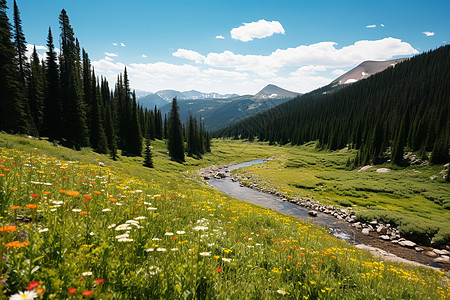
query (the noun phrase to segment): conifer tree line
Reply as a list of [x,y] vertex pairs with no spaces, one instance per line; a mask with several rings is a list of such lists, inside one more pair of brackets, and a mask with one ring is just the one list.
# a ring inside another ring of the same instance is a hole
[[179,113],[179,108],[177,102],[177,98],[173,99],[168,121],[168,130],[167,134],[169,154],[173,160],[180,162],[184,162],[185,160],[184,154],[186,151],[188,156],[197,158],[201,158],[204,153],[212,151],[210,148],[211,144],[211,138],[208,132],[206,131],[202,122],[198,122],[196,118],[190,115],[185,124],[182,124]]
[[356,159],[348,164],[358,165],[371,163],[378,164],[390,160],[395,164],[402,164],[405,151],[414,151],[422,158],[426,158],[435,164],[449,162],[450,134],[450,53],[450,46],[448,45],[412,58],[384,71],[346,87],[330,93],[322,93],[320,89],[307,94],[217,132],[217,136],[240,138],[252,140],[256,138],[274,144],[285,144],[300,145],[310,141],[317,141],[320,148],[334,150],[341,149],[347,146],[354,149],[359,149]]
[[[157,139],[168,139],[168,147],[174,146],[182,152],[171,157],[178,161],[184,161],[184,149],[189,156],[198,157],[210,150],[210,136],[193,116],[188,120],[188,124],[183,124],[172,116],[163,116],[158,108],[150,109],[144,108],[138,105],[135,92],[131,90],[127,70],[118,75],[113,92],[106,78],[97,76],[91,64],[88,53],[81,47],[72,27],[67,12],[63,9],[59,16],[59,40],[61,51],[57,54],[52,30],[49,28],[47,35],[47,50],[45,60],[40,61],[35,47],[29,60],[26,55],[26,39],[22,29],[19,9],[15,0],[13,5],[14,17],[12,26],[7,16],[7,7],[6,0],[0,0],[0,126],[0,130],[10,133],[18,133],[41,137],[48,137],[50,141],[57,142],[72,148],[91,147],[94,151],[104,154],[109,153],[115,160],[119,149],[126,155],[142,156],[144,138],[145,140],[145,165],[152,168],[150,141]],[[178,131],[180,135],[173,135]]]
[[119,148],[124,154],[141,155],[143,137],[162,140],[164,131],[160,110],[149,111],[137,105],[135,94],[130,89],[127,71],[119,75],[113,93],[106,79],[96,75],[86,51],[82,49],[75,35],[68,16],[64,9],[60,12],[59,21],[60,33],[59,37],[61,52],[57,55],[53,34],[50,27],[47,36],[47,50],[45,60],[40,60],[35,48],[29,60],[26,55],[26,41],[21,24],[20,14],[16,1],[13,2],[14,18],[12,26],[7,16],[6,0],[0,0],[0,82],[0,130],[10,133],[19,133],[47,137],[52,141],[56,141],[73,148],[90,147],[100,153],[110,153],[114,159]]

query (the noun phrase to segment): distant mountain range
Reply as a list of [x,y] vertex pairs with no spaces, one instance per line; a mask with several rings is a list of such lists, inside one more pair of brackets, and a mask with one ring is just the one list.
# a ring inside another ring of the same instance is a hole
[[182,92],[174,90],[162,90],[155,93],[140,91],[136,91],[137,98],[139,103],[145,107],[149,107],[148,108],[156,106],[160,107],[167,104],[172,101],[173,98],[177,97],[178,100],[188,100],[211,99],[226,99],[240,96],[237,94],[221,94],[213,92],[211,93],[205,93],[194,90]]
[[[180,117],[184,121],[190,114],[198,118],[202,118],[207,130],[214,131],[223,128],[248,117],[264,111],[297,97],[302,95],[302,94],[286,90],[273,84],[269,84],[260,91],[254,95],[248,95],[240,96],[236,94],[202,93],[194,90],[182,92],[174,90],[163,90],[153,93],[138,92],[143,97],[138,97],[138,102],[141,106],[152,109],[156,106],[161,110],[162,114],[167,114],[170,110],[170,105],[173,98],[177,97],[180,110]],[[333,92],[360,80],[365,79],[388,68],[394,66],[406,58],[383,61],[365,61],[336,79],[329,84],[310,93],[311,94],[325,94]]]
[[230,94],[222,95],[218,93],[203,93],[196,91],[181,92],[173,90],[164,90],[138,98],[138,103],[142,106],[151,109],[156,105],[161,111],[163,115],[170,112],[172,98],[177,97],[180,110],[180,116],[183,122],[190,114],[198,118],[202,118],[206,128],[211,131],[225,127],[235,122],[278,105],[295,97],[301,94],[286,90],[271,84],[269,84],[255,95],[248,95],[240,96],[236,94]]

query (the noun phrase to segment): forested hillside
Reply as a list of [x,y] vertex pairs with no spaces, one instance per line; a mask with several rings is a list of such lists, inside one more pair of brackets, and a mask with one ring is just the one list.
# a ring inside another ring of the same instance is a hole
[[252,140],[256,138],[273,143],[299,145],[312,140],[318,140],[320,147],[333,150],[349,147],[361,150],[355,161],[355,164],[380,163],[389,159],[396,164],[402,164],[404,150],[417,151],[423,158],[431,151],[430,159],[432,163],[443,163],[449,160],[448,152],[450,140],[450,72],[450,46],[448,45],[426,53],[421,54],[366,79],[334,92],[325,94],[314,91],[229,127],[217,133],[218,136],[225,136]]

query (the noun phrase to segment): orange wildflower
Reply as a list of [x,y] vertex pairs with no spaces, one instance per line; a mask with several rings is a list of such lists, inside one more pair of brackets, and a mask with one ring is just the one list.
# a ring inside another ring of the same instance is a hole
[[70,196],[78,196],[79,194],[79,192],[75,191],[66,191],[66,194]]
[[102,193],[98,191],[93,191],[93,193],[98,195]]
[[19,206],[12,206],[11,209],[16,210],[14,209],[18,209],[21,207]]
[[87,195],[83,195],[87,200],[91,200],[93,198],[91,196],[86,194]]
[[85,290],[87,291],[83,291],[82,294],[84,297],[88,297],[93,294],[93,291],[89,290]]
[[43,192],[44,195],[48,195],[52,192],[48,191]]
[[10,226],[1,226],[0,228],[0,232],[5,232],[16,231],[16,226],[8,225]]
[[4,177],[5,175],[6,174],[0,173],[0,177]]
[[66,191],[64,190],[59,190],[60,193],[66,193]]
[[27,204],[26,207],[30,209],[36,209],[37,207],[37,205],[35,204]]
[[76,292],[76,288],[71,288],[67,291],[72,295]]
[[11,247],[16,248],[21,248],[26,246],[30,243],[27,241],[26,241],[22,243],[21,243],[18,241],[15,241],[5,244],[6,249],[7,248]]
[[117,202],[117,199],[113,198],[109,198],[109,200],[113,202]]
[[82,211],[81,214],[86,215],[89,213],[86,211]]

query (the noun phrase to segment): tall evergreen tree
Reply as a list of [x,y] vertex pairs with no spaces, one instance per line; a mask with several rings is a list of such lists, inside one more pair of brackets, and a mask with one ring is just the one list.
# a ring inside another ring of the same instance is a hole
[[143,145],[141,129],[139,119],[138,106],[137,108],[136,95],[134,91],[133,90],[131,107],[130,124],[130,146],[129,150],[130,154],[136,155],[137,156],[141,156],[142,152],[142,147]]
[[150,168],[154,168],[154,166],[152,156],[150,140],[149,138],[146,138],[145,143],[145,148],[144,155],[145,157],[144,162],[144,166]]
[[51,28],[49,28],[47,40],[47,46],[48,50],[46,54],[45,73],[45,86],[44,107],[43,114],[44,112],[43,127],[43,135],[48,136],[50,141],[61,140],[63,136],[63,125],[62,106],[60,90],[59,68],[57,62],[57,55],[55,50]]
[[91,146],[96,152],[104,154],[107,153],[108,145],[106,135],[104,130],[102,117],[101,115],[102,111],[102,107],[101,94],[98,87],[96,83],[95,75],[94,71],[92,71],[91,94],[91,125],[90,136]]
[[81,74],[80,51],[78,43],[75,39],[74,32],[70,24],[66,11],[63,9],[59,17],[61,33],[61,37],[62,55],[60,56],[61,76],[61,91],[63,98],[63,111],[65,132],[65,136],[70,146],[74,147],[78,149],[89,146],[89,139],[85,110],[83,103],[83,94],[81,80]]
[[28,80],[28,97],[30,108],[32,120],[39,134],[43,133],[42,132],[43,115],[44,93],[44,74],[43,69],[40,63],[38,55],[34,46],[31,59],[30,74]]
[[19,73],[21,82],[25,85],[26,79],[27,60],[26,53],[27,49],[26,48],[26,41],[25,36],[22,29],[22,22],[20,18],[20,13],[17,5],[16,0],[14,0],[13,8],[14,31],[14,42],[16,50],[18,66],[19,66]]
[[1,113],[0,122],[0,130],[13,133],[27,133],[29,130],[29,125],[25,109],[25,98],[19,78],[19,72],[17,68],[16,53],[14,46],[11,40],[11,25],[7,16],[6,9],[7,9],[6,0],[0,0],[0,109]]
[[183,132],[179,114],[179,110],[176,97],[173,99],[168,121],[168,131],[167,135],[168,141],[168,149],[170,157],[174,160],[178,162],[185,162],[184,153],[184,149]]

